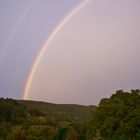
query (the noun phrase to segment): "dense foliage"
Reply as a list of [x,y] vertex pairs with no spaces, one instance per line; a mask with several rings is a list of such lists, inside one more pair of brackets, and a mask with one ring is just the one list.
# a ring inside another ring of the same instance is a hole
[[91,106],[69,105],[60,105],[42,102],[30,101],[23,101],[10,99],[6,99],[0,98],[0,140],[84,140],[86,137],[86,132],[85,128],[86,120],[88,117],[91,111],[95,107]]
[[88,135],[87,133],[88,140],[140,140],[140,90],[131,90],[131,93],[122,91],[124,90],[119,90],[108,99],[109,98],[102,99],[99,104],[98,108],[92,113],[88,126]]
[[70,105],[60,105],[43,102],[17,100],[0,98],[0,140],[140,140],[140,90],[131,90],[131,93],[122,91],[124,90],[119,90],[109,98],[105,98],[100,101],[98,107],[92,106]]

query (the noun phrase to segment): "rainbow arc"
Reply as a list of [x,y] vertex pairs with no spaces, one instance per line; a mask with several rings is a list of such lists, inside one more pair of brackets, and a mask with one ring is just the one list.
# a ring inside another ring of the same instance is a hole
[[28,97],[29,91],[32,81],[34,75],[40,61],[46,49],[53,40],[53,39],[55,36],[62,28],[70,19],[71,18],[83,8],[90,0],[86,0],[81,3],[68,14],[59,24],[53,31],[47,40],[44,44],[39,53],[31,68],[31,70],[28,77],[27,81],[25,85],[25,88],[23,94],[23,98],[25,101]]

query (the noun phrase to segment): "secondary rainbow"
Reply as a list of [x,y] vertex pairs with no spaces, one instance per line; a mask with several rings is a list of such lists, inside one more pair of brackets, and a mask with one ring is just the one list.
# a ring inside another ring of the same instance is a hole
[[11,44],[17,33],[20,27],[28,15],[30,11],[31,11],[33,7],[37,2],[37,0],[31,0],[31,1],[27,7],[25,9],[21,15],[18,19],[16,23],[11,30],[11,31],[8,36],[7,39],[2,47],[1,51],[0,52],[0,66],[3,62],[3,60],[5,57]]
[[90,0],[85,0],[77,6],[74,10],[71,10],[73,11],[69,13],[55,29],[49,37],[41,49],[34,63],[33,64],[26,83],[25,86],[25,88],[23,94],[23,99],[26,100],[28,96],[29,90],[32,82],[33,76],[35,72],[42,57],[46,49],[49,45],[55,36],[60,30],[67,21],[73,16],[88,3]]

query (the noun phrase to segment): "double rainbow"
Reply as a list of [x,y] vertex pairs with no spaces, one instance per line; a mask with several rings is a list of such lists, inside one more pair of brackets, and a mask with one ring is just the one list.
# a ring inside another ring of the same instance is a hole
[[59,24],[54,30],[51,34],[47,40],[44,44],[40,51],[39,52],[36,59],[33,64],[30,71],[27,81],[25,85],[25,88],[23,94],[23,99],[26,100],[28,96],[30,87],[32,82],[33,77],[35,72],[42,57],[46,49],[49,45],[57,33],[60,31],[64,24],[66,24],[67,21],[72,17],[86,5],[90,0],[86,0],[81,3],[68,14]]

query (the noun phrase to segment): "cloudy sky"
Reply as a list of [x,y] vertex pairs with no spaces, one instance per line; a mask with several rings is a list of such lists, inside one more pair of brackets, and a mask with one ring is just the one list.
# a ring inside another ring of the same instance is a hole
[[[40,100],[57,103],[74,103],[90,105],[91,104],[97,104],[101,98],[108,97],[116,90],[121,89],[128,90],[138,88],[140,88],[140,54],[139,56],[140,48],[140,0],[90,0],[76,11],[65,23],[61,28],[53,37],[50,43],[47,45],[33,74],[26,99]],[[0,0],[0,17],[1,21],[0,26],[0,96],[12,98],[21,99],[27,86],[28,81],[33,65],[37,60],[38,55],[46,43],[50,36],[65,19],[78,7],[85,1],[83,0],[72,0],[68,1],[64,0],[26,0],[22,1],[14,0],[13,1],[7,0],[4,1]]]

